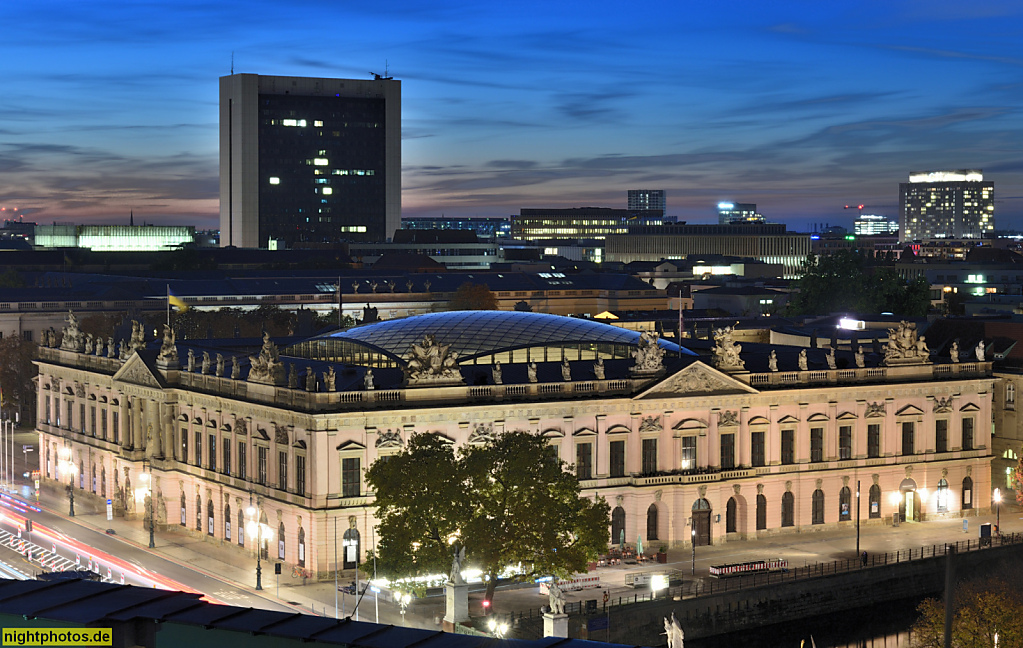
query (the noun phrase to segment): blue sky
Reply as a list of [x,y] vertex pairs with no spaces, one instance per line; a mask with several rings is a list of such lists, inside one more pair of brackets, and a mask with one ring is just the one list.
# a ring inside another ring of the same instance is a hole
[[754,201],[768,218],[803,230],[813,223],[852,224],[846,203],[865,203],[869,211],[896,216],[898,184],[913,170],[980,167],[995,184],[997,226],[1023,228],[1023,3],[1015,1],[908,0],[843,2],[480,2],[220,1],[38,1],[0,3],[0,56],[5,90],[0,97],[0,205],[18,208],[36,222],[121,223],[133,210],[137,221],[216,227],[218,210],[218,77],[234,71],[258,74],[363,78],[386,69],[403,84],[403,212],[405,216],[508,215],[522,207],[623,206],[628,188],[667,189],[669,212],[691,222],[712,222],[718,200]]

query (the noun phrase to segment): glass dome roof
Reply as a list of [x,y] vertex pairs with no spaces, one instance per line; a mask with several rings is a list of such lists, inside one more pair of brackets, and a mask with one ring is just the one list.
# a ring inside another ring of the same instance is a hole
[[[641,333],[589,320],[539,313],[512,311],[482,311],[457,311],[427,314],[379,322],[327,334],[317,339],[344,341],[364,345],[397,358],[403,358],[414,343],[421,343],[425,335],[432,334],[438,343],[448,345],[459,354],[459,362],[476,357],[512,349],[547,346],[556,347],[568,344],[608,344],[638,346]],[[660,339],[659,344],[670,352],[678,352],[678,345]]]

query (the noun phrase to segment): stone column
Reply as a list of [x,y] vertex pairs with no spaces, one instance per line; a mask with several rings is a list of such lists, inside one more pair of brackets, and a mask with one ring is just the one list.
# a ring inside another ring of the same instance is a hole
[[449,581],[445,585],[446,605],[445,609],[446,611],[443,620],[443,630],[447,632],[451,632],[455,626],[470,619],[468,609],[468,583],[456,583]]

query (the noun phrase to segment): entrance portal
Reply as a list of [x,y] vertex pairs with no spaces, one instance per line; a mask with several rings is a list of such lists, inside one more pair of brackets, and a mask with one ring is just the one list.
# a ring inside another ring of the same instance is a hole
[[706,499],[702,498],[694,502],[692,513],[692,526],[695,531],[694,541],[696,546],[709,546],[711,543],[711,515],[712,511],[709,503]]

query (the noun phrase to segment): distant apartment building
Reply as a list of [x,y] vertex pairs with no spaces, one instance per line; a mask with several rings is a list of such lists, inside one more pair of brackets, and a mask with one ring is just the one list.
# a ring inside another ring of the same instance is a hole
[[520,215],[511,215],[511,234],[513,239],[528,240],[604,239],[612,234],[628,234],[630,226],[641,225],[660,225],[663,221],[663,212],[652,210],[635,210],[592,207],[543,209],[525,208],[520,210]]
[[187,245],[192,245],[195,240],[195,226],[121,225],[35,225],[35,248],[81,248],[99,252],[141,252],[174,250]]
[[757,205],[752,203],[718,202],[717,207],[719,224],[746,223],[764,223],[764,218],[761,214],[757,213]]
[[866,214],[861,214],[854,220],[854,234],[858,236],[871,235],[885,235],[894,234],[899,231],[899,222],[882,215]]
[[721,225],[681,224],[683,225],[639,226],[630,228],[628,234],[610,234],[605,241],[605,259],[610,262],[657,261],[664,259],[686,259],[691,256],[712,254],[756,259],[768,263],[777,263],[783,265],[785,278],[799,277],[801,265],[811,251],[810,234],[787,232],[785,224],[739,224]]
[[666,210],[666,195],[665,190],[638,189],[634,190],[628,190],[628,209],[632,211],[649,210],[658,210],[665,214]]
[[994,229],[994,184],[990,181],[984,181],[982,170],[953,170],[949,171],[915,172],[910,174],[908,182],[899,184],[900,239],[905,242],[938,238],[981,238],[992,233]]
[[221,245],[249,248],[290,247],[299,243],[374,242],[387,240],[400,226],[401,200],[401,81],[385,78],[366,80],[265,76],[254,74],[234,74],[220,78],[220,153]]

